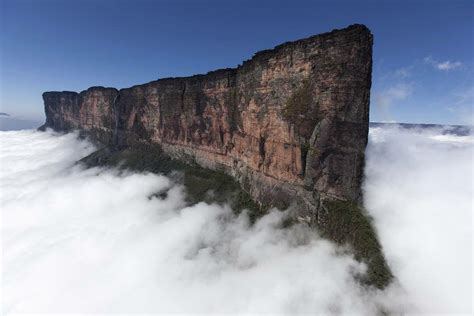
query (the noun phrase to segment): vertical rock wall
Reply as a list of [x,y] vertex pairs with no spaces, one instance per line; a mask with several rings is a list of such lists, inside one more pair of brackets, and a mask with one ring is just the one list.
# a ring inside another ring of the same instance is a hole
[[260,52],[234,69],[225,69],[191,77],[162,79],[145,84],[119,90],[111,88],[94,87],[80,93],[68,92],[47,92],[43,94],[47,119],[44,126],[61,131],[80,130],[103,145],[128,146],[144,143],[158,144],[170,156],[232,175],[255,200],[264,204],[282,207],[297,204],[301,217],[313,222],[318,221],[321,201],[330,200],[359,201],[365,149],[367,143],[372,57],[372,35],[364,25],[353,25],[347,28],[280,45],[273,49]]

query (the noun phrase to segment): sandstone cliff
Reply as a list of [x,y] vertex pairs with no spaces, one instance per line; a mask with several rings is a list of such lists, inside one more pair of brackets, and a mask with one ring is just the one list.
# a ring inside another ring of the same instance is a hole
[[353,25],[347,28],[280,45],[273,49],[259,52],[235,69],[224,69],[190,77],[162,79],[125,89],[94,87],[80,93],[70,92],[45,92],[43,96],[47,120],[44,126],[59,131],[79,130],[100,144],[120,149],[150,144],[157,144],[165,154],[179,161],[196,164],[208,169],[221,171],[233,177],[250,196],[261,205],[293,208],[298,219],[325,229],[332,239],[343,242],[350,238],[351,231],[339,238],[334,236],[333,215],[338,213],[330,210],[332,203],[346,202],[355,205],[360,201],[365,149],[367,142],[372,59],[372,35],[364,25]]

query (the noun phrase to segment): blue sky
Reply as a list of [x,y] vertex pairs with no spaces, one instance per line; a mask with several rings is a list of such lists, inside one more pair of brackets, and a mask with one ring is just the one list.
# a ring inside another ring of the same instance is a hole
[[371,121],[387,121],[452,124],[472,124],[474,92],[474,1],[445,0],[441,1],[254,1],[196,1],[189,0],[167,1],[125,1],[99,0],[95,1],[1,0],[1,97],[0,112],[40,121],[44,119],[41,92],[53,90],[67,90],[80,91],[94,85],[110,86],[122,88],[164,77],[191,75],[225,67],[234,67],[260,50],[271,48],[286,41],[294,40],[356,23],[363,23],[371,29],[375,37]]

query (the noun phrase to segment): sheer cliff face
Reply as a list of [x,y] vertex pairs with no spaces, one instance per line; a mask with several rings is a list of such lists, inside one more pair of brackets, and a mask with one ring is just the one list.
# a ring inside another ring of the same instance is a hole
[[354,25],[347,28],[281,45],[271,50],[259,52],[253,58],[234,69],[227,69],[190,77],[163,79],[121,90],[109,88],[94,87],[80,93],[66,92],[47,92],[43,94],[47,119],[45,126],[62,131],[79,129],[104,145],[133,146],[138,143],[159,144],[167,154],[178,159],[196,162],[204,167],[221,170],[235,177],[239,182],[257,201],[270,205],[285,206],[293,202],[303,206],[304,217],[317,222],[320,202],[326,199],[338,199],[355,201],[359,199],[365,147],[367,142],[372,56],[372,36],[366,26]]

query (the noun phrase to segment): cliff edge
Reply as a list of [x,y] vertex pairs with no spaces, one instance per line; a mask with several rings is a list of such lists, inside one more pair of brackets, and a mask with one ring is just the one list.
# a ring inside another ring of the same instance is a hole
[[[116,152],[146,146],[158,146],[161,153],[176,161],[224,173],[237,181],[242,189],[262,207],[292,208],[296,220],[319,227],[325,236],[340,243],[351,243],[355,249],[356,256],[369,263],[369,271],[375,260],[379,268],[370,282],[380,287],[385,286],[391,278],[372,227],[360,208],[364,155],[368,134],[372,57],[372,35],[364,25],[352,25],[347,28],[280,45],[272,49],[259,52],[236,68],[219,70],[189,77],[162,79],[124,89],[93,87],[81,92],[45,92],[43,96],[47,120],[43,127],[61,131],[79,130],[97,143]],[[362,234],[370,234],[370,245],[360,246],[368,237]]]

